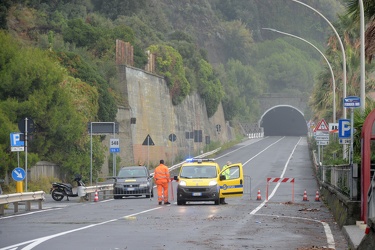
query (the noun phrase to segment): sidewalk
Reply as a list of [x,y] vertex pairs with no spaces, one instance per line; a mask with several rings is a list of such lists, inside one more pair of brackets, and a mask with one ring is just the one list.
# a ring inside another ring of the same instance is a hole
[[358,247],[365,235],[365,230],[361,224],[361,226],[355,225],[346,225],[348,226],[343,226],[343,228],[342,230],[346,238],[347,238],[350,249],[354,250],[358,248]]

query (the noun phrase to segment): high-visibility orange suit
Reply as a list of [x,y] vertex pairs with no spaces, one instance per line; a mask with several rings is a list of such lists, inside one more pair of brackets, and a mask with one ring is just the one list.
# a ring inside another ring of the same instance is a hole
[[157,186],[158,198],[159,205],[161,205],[164,195],[164,204],[170,204],[168,201],[168,184],[170,180],[170,175],[168,167],[164,165],[164,160],[160,160],[160,164],[155,168],[154,172],[154,176],[155,182]]

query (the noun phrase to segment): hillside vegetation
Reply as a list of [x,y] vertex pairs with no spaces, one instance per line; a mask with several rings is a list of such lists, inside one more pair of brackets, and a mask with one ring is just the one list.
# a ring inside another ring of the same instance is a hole
[[[115,64],[115,40],[120,39],[134,45],[134,67],[144,68],[147,61],[147,49],[157,55],[157,73],[165,77],[174,103],[178,105],[189,93],[196,92],[205,100],[209,117],[215,113],[220,102],[224,105],[225,119],[232,121],[255,122],[259,116],[259,104],[257,98],[264,93],[282,93],[308,101],[316,83],[316,75],[322,74],[322,57],[310,46],[295,39],[261,29],[272,28],[302,36],[324,50],[326,41],[332,34],[326,22],[307,8],[291,1],[257,0],[197,0],[179,1],[115,0],[11,1],[7,0],[0,3],[0,43],[3,48],[0,52],[0,109],[2,121],[0,127],[0,156],[5,164],[0,170],[0,177],[17,164],[16,155],[9,152],[9,133],[16,131],[19,119],[27,116],[36,121],[37,128],[30,143],[30,160],[32,164],[41,159],[59,163],[68,174],[79,172],[86,176],[90,153],[89,138],[84,136],[89,121],[114,121],[118,105],[127,106],[126,98],[117,94],[118,82]],[[337,20],[337,12],[344,10],[339,0],[315,0],[312,4],[331,20]],[[94,173],[102,166],[104,152],[99,139],[94,140]]]

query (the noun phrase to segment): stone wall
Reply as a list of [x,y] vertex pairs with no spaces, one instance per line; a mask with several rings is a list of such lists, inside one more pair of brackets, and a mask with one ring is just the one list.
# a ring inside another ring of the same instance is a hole
[[[118,137],[120,141],[120,152],[117,156],[121,158],[121,166],[136,164],[142,164],[152,167],[156,166],[160,159],[164,159],[170,166],[178,157],[185,158],[197,154],[205,150],[207,146],[205,142],[206,136],[209,136],[211,142],[217,141],[222,143],[231,140],[233,136],[232,131],[228,124],[225,122],[223,109],[220,104],[217,111],[211,119],[207,117],[206,107],[204,102],[197,93],[188,96],[180,105],[174,106],[172,103],[168,88],[163,78],[157,75],[139,69],[124,65],[119,65],[118,68],[120,83],[119,91],[124,99],[128,101],[127,107],[119,107],[116,121],[120,124]],[[202,142],[194,142],[194,139],[186,139],[186,132],[192,132],[195,130],[202,130]],[[176,141],[172,142],[168,139],[170,134],[176,134]],[[101,174],[107,174],[110,167],[104,166]],[[104,140],[105,145],[109,145],[110,135]],[[148,145],[148,135],[155,145]],[[220,131],[217,131],[217,125],[220,125]],[[135,123],[131,124],[131,117]]]

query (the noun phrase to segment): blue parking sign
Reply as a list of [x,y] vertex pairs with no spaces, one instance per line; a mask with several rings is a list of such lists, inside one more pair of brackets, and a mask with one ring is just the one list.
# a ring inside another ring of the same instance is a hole
[[340,139],[349,138],[351,137],[351,123],[350,119],[340,119],[339,122],[339,137]]
[[24,141],[21,140],[21,134],[23,133],[10,133],[10,137],[11,147],[23,147],[24,145]]

